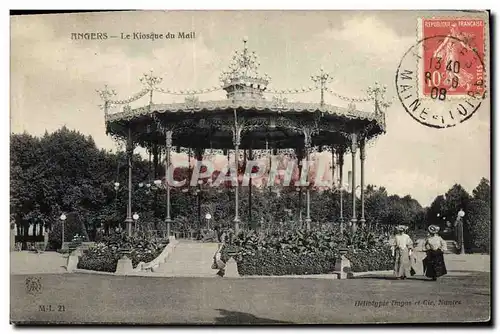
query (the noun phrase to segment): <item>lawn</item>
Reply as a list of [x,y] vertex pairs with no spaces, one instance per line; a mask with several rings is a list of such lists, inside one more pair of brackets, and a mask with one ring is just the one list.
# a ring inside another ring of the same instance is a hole
[[25,283],[27,275],[11,275],[11,320],[49,323],[104,323],[173,324],[286,324],[327,323],[428,322],[487,321],[490,314],[490,278],[488,273],[472,273],[467,276],[446,276],[436,283],[416,277],[402,282],[381,277],[369,277],[343,280],[288,278],[178,278],[130,277],[78,274],[40,274],[41,290],[27,293]]

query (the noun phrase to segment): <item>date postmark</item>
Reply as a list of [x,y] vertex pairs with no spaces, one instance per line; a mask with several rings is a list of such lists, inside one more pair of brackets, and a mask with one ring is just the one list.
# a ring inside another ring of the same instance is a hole
[[[424,38],[411,47],[404,55],[398,67],[396,75],[396,86],[399,99],[407,112],[417,121],[424,125],[436,128],[448,128],[463,122],[471,117],[478,109],[486,96],[486,87],[485,83],[486,71],[483,60],[484,50],[484,24],[482,20],[443,20],[433,19],[428,21],[422,20]],[[438,35],[425,36],[433,33],[438,33]]]

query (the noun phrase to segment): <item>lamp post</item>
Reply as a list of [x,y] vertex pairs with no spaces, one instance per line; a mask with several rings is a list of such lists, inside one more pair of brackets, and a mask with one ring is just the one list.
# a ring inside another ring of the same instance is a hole
[[[120,183],[119,182],[115,182],[114,184],[115,196],[115,200],[114,204],[115,210],[116,215],[118,216],[118,192],[120,187]],[[109,235],[109,227],[107,227],[107,232]]]
[[207,229],[210,229],[210,220],[212,217],[210,213],[207,213],[205,216],[206,221],[207,219]]
[[464,235],[463,218],[465,215],[465,213],[461,208],[457,215],[457,221],[459,222],[460,226],[460,239],[462,240],[456,240],[460,242],[460,246],[461,248],[460,253],[461,255],[465,255],[464,242]]
[[296,192],[298,193],[299,197],[299,201],[298,214],[299,224],[300,228],[304,227],[302,226],[303,222],[302,217],[302,187],[300,186],[296,188]]
[[134,221],[134,230],[137,231],[137,222],[139,218],[139,215],[136,213],[134,213],[132,217]]
[[60,217],[62,229],[62,241],[61,248],[62,250],[64,245],[65,231],[65,221],[67,218],[65,214],[63,212]]
[[[156,191],[154,193],[153,210],[154,222],[154,226],[155,230],[158,230],[158,224],[157,220],[158,216],[158,201],[157,199],[158,195]],[[162,181],[159,179],[157,179],[153,181],[153,190],[157,190],[162,188]],[[158,232],[159,231],[154,232],[157,234]]]
[[340,184],[340,229],[341,233],[343,232],[344,228],[344,224],[343,207],[343,192],[347,190],[349,188],[349,184],[347,184],[343,183],[345,184]]

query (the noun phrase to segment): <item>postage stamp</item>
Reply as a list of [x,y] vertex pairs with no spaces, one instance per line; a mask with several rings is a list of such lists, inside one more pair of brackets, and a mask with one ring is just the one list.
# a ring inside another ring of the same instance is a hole
[[417,121],[426,126],[437,128],[446,128],[454,126],[467,120],[476,112],[485,98],[487,90],[486,79],[486,67],[484,62],[485,50],[485,38],[484,33],[487,23],[485,19],[463,18],[445,19],[433,18],[431,19],[418,19],[418,42],[410,47],[401,60],[396,76],[396,88],[399,99],[407,112]]
[[424,97],[435,98],[445,94],[449,97],[472,97],[481,96],[485,91],[484,66],[482,60],[485,54],[484,32],[485,26],[484,20],[478,19],[454,18],[450,19],[432,18],[421,18],[419,22],[419,40],[424,40],[421,46],[422,58],[419,62],[421,66],[421,83],[419,87]]

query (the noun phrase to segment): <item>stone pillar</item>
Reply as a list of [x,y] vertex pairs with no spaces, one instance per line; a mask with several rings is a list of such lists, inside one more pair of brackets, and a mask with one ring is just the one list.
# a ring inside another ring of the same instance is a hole
[[74,272],[77,267],[79,260],[80,255],[81,257],[81,251],[75,250],[73,251],[72,251],[68,257],[66,268],[67,272]]
[[241,140],[241,132],[242,128],[238,124],[235,116],[235,125],[233,129],[233,143],[235,150],[234,155],[235,153],[235,161],[236,175],[235,198],[235,217],[233,221],[234,223],[234,230],[236,234],[239,229],[240,218],[239,217],[239,182],[238,178],[239,156],[239,147]]
[[362,137],[359,144],[360,150],[360,185],[361,191],[360,195],[361,207],[361,215],[360,222],[363,227],[366,221],[365,218],[365,206],[364,185],[364,173],[365,151],[365,139],[366,138]]
[[133,272],[133,267],[131,259],[130,259],[125,255],[124,255],[118,260],[116,268],[115,273],[119,275],[125,275],[129,274]]
[[50,233],[48,229],[44,228],[43,230],[44,242],[44,250],[47,249],[49,238],[49,233]]
[[349,260],[346,256],[347,252],[347,250],[343,249],[341,251],[340,249],[340,254],[336,260],[335,265],[335,273],[337,273],[339,279],[346,279],[353,275],[352,274],[351,265]]
[[237,264],[232,255],[227,262],[226,264],[224,277],[233,278],[241,277],[240,276],[238,270]]
[[356,153],[358,145],[357,138],[357,133],[353,132],[351,135],[351,144],[352,166],[352,178],[351,182],[352,200],[352,216],[351,221],[352,225],[351,227],[353,232],[357,231],[357,227],[356,204],[356,181],[355,183],[356,177],[356,167]]
[[165,221],[166,225],[167,233],[167,237],[170,237],[171,227],[171,198],[169,179],[170,174],[169,171],[171,164],[171,159],[172,137],[172,130],[167,130],[165,134],[166,134],[166,146],[165,169],[165,183],[167,200],[166,217]]
[[126,228],[128,236],[132,236],[132,225],[133,221],[132,214],[132,165],[133,151],[134,149],[132,140],[131,129],[129,125],[128,132],[127,148],[128,166],[128,194],[127,211],[127,215],[125,220]]

